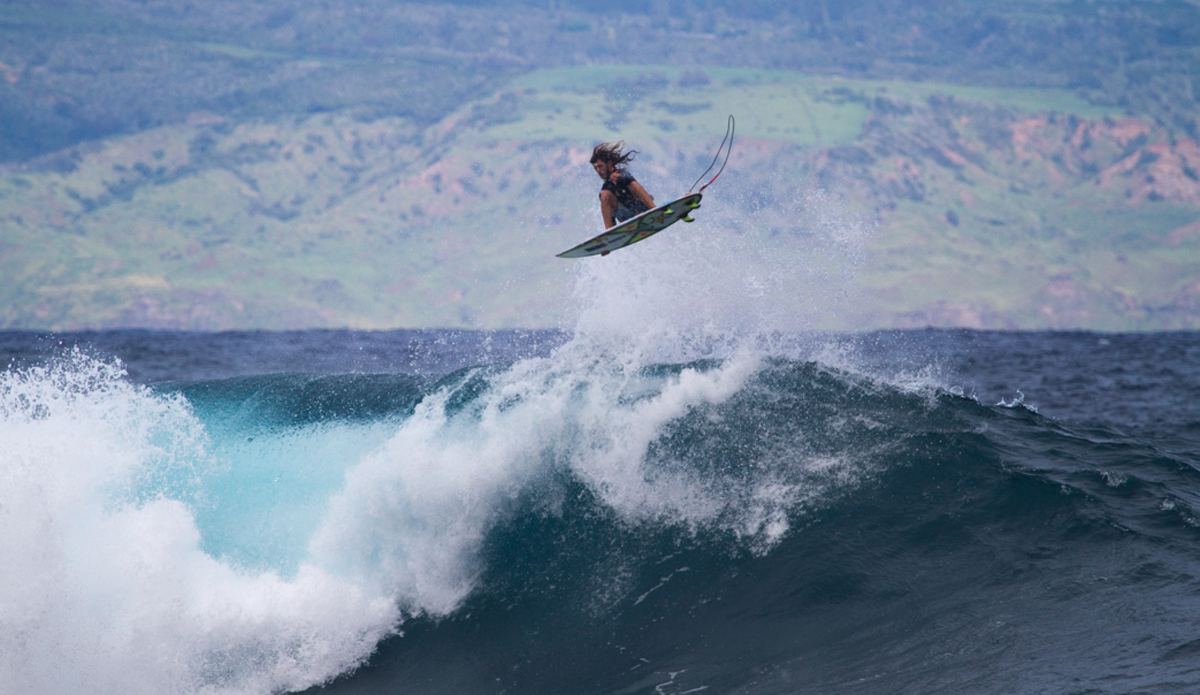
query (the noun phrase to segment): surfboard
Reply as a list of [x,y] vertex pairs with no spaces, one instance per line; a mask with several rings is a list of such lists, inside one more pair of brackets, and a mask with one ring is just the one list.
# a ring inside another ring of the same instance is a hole
[[647,211],[614,226],[602,233],[556,256],[562,258],[578,258],[607,253],[639,242],[665,229],[678,221],[692,222],[691,211],[699,207],[703,194],[696,192]]

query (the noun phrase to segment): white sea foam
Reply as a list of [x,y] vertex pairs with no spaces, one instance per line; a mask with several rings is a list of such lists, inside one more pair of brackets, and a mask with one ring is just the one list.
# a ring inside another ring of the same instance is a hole
[[[705,524],[728,512],[728,501],[708,486],[683,475],[647,467],[646,452],[666,424],[696,406],[721,402],[736,392],[759,364],[749,355],[704,372],[688,369],[659,381],[651,395],[639,398],[627,390],[631,375],[592,363],[590,368],[573,361],[576,356],[569,348],[549,358],[524,361],[505,373],[490,376],[491,386],[470,408],[448,416],[445,402],[455,394],[449,390],[426,399],[389,442],[348,472],[344,489],[334,497],[324,525],[311,544],[314,561],[373,591],[395,595],[407,610],[443,614],[455,608],[474,586],[479,571],[479,549],[489,528],[532,479],[555,467],[565,467],[591,487],[605,503],[632,521],[663,519],[669,523]],[[764,519],[739,529],[750,534],[762,532],[770,520]]]
[[0,374],[0,612],[0,690],[6,693],[268,693],[322,681],[356,664],[397,621],[393,602],[335,578],[315,566],[306,566],[289,582],[271,572],[246,573],[204,553],[192,512],[184,500],[160,496],[139,500],[136,492],[146,481],[171,471],[203,477],[208,460],[203,430],[181,398],[157,395],[124,382],[121,367],[77,355],[51,367]]

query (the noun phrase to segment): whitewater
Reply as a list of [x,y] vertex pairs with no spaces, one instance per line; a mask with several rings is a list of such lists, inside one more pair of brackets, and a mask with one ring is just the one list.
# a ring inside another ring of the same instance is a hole
[[854,299],[853,275],[868,228],[829,201],[809,198],[797,212],[787,253],[751,219],[718,238],[660,235],[632,251],[570,266],[573,314],[561,331],[474,331],[0,334],[0,563],[0,693],[419,693],[1194,692],[1200,684],[1200,366],[1200,335],[1019,334],[945,331],[826,334],[814,329]]

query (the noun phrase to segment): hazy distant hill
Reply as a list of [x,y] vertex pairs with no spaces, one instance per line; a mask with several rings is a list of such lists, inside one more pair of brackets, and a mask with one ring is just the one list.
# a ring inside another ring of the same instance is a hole
[[1046,2],[1042,0],[762,0],[750,4],[736,0],[465,0],[424,4],[383,0],[207,0],[0,0],[0,161],[28,159],[82,141],[183,121],[190,112],[207,111],[234,118],[348,110],[361,117],[406,116],[428,125],[445,116],[467,97],[498,86],[517,73],[550,67],[622,64],[769,68],[877,79],[898,79],[1009,87],[1037,86],[1072,89],[1091,102],[1149,116],[1195,139],[1200,91],[1200,7],[1186,0],[1092,0],[1088,2]]
[[[1200,159],[1195,122],[1200,10],[1188,3],[968,3],[762,3],[749,17],[723,1],[616,5],[601,16],[587,2],[463,4],[224,2],[0,2],[0,157],[7,159],[0,182],[0,327],[107,327],[232,328],[552,325],[563,316],[573,265],[551,257],[600,226],[586,150],[598,140],[625,138],[643,152],[635,169],[661,199],[683,190],[708,162],[729,112],[739,116],[739,147],[696,223],[642,245],[646,254],[678,253],[705,272],[770,273],[853,273],[858,294],[837,314],[813,318],[815,328],[944,325],[1117,329],[1200,328]],[[803,313],[806,299],[777,289],[780,308]],[[743,249],[733,268],[719,268],[721,247]]]

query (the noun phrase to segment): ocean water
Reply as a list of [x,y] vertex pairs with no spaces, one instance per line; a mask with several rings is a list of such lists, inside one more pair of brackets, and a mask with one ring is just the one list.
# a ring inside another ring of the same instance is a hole
[[[1200,693],[1200,335],[912,331],[828,335],[806,329],[802,314],[776,312],[777,292],[804,292],[812,275],[783,272],[705,295],[716,274],[675,275],[649,251],[578,266],[573,321],[560,331],[249,332],[209,334],[134,331],[0,336],[0,693],[353,693]],[[676,292],[655,307],[613,300],[666,284]],[[846,295],[829,278],[807,304],[828,312]]]

